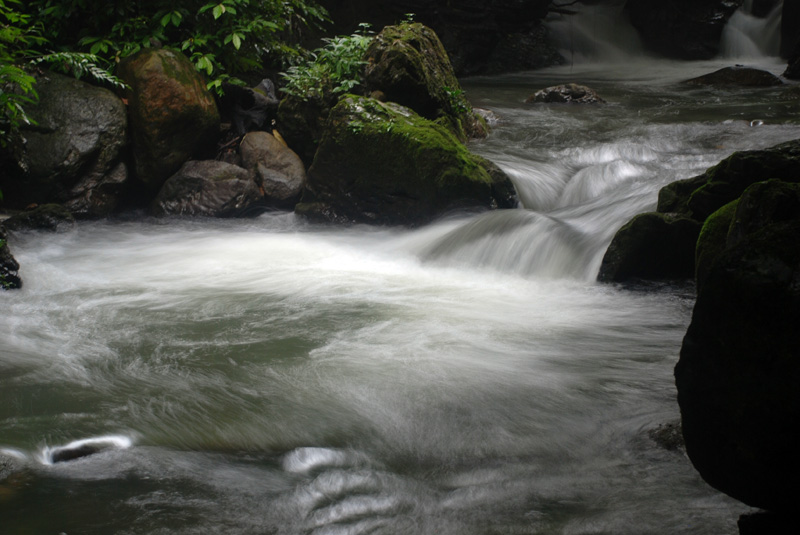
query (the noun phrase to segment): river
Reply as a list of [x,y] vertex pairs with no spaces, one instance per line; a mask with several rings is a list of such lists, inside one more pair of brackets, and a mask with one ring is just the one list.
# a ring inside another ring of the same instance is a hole
[[[120,220],[82,223],[72,232],[57,234],[19,233],[12,244],[26,284],[21,291],[0,293],[0,452],[26,468],[0,484],[0,534],[478,534],[734,534],[737,517],[750,509],[705,485],[683,452],[666,450],[652,439],[652,430],[679,418],[672,373],[694,302],[690,285],[605,286],[594,281],[604,251],[616,230],[634,214],[654,208],[658,189],[672,180],[694,176],[736,150],[767,147],[800,136],[800,109],[777,89],[718,90],[681,86],[678,81],[728,65],[731,61],[676,63],[640,58],[617,64],[569,65],[537,72],[466,80],[464,86],[474,105],[493,110],[500,120],[490,138],[472,144],[473,150],[497,162],[515,180],[523,205],[519,210],[453,215],[419,229],[314,226],[287,214],[271,213],[249,220]],[[533,106],[522,103],[536,88],[576,80],[594,87],[610,104],[603,106]],[[101,452],[68,462],[52,463],[59,447],[95,446]],[[766,58],[760,65],[779,74],[784,65]]]

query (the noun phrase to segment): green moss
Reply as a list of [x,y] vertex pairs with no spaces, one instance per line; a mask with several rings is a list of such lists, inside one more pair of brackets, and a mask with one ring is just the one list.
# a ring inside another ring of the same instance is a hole
[[695,256],[695,278],[699,289],[716,260],[724,251],[727,245],[727,239],[730,228],[734,220],[736,210],[739,204],[739,199],[727,204],[708,217],[703,226],[697,241]]

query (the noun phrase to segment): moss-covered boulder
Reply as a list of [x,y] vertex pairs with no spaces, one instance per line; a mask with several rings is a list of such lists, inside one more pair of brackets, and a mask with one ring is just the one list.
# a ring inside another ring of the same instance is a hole
[[255,180],[254,172],[220,161],[190,161],[185,163],[180,170],[166,181],[151,206],[152,213],[157,216],[178,215],[220,217],[235,217],[257,215],[263,212],[264,198]]
[[131,88],[127,93],[130,117],[136,175],[153,194],[159,190],[167,178],[176,172],[191,157],[202,156],[203,150],[212,146],[219,134],[220,117],[214,99],[201,76],[190,61],[181,52],[168,49],[147,49],[121,61],[118,74]]
[[694,263],[695,247],[701,226],[697,221],[678,214],[645,213],[637,216],[618,231],[603,258],[598,277],[601,282],[622,282],[634,279],[659,280],[690,278],[694,273]]
[[730,226],[734,219],[739,200],[737,199],[714,212],[704,223],[697,241],[695,257],[695,278],[697,285],[697,290],[700,291],[702,285],[716,260],[726,248]]
[[73,78],[48,72],[38,75],[36,87],[39,97],[38,104],[25,107],[36,124],[22,128],[18,141],[10,145],[8,159],[0,175],[0,188],[4,193],[6,205],[20,209],[32,204],[63,203],[76,215],[84,217],[103,217],[111,213],[126,195],[130,184],[127,169],[123,162],[127,140],[127,114],[122,100],[109,90],[91,85]]
[[749,505],[779,512],[793,513],[799,501],[800,452],[800,394],[797,387],[800,382],[800,273],[800,186],[775,180],[751,186],[742,196],[730,225],[724,250],[717,255],[701,285],[691,323],[684,341],[675,374],[687,453],[698,471],[709,484]]
[[418,115],[409,109],[393,103],[384,103],[371,99],[347,94],[331,112],[326,130],[309,173],[307,188],[295,211],[314,220],[384,224],[418,225],[429,221],[449,210],[461,208],[511,208],[517,205],[516,193],[510,179],[495,165],[473,154],[447,129]]
[[72,228],[75,224],[75,219],[71,212],[62,205],[56,204],[44,204],[15,214],[3,222],[6,229],[11,231],[26,230],[41,230],[53,232]]
[[366,52],[367,65],[365,69],[365,78],[368,91],[381,91],[388,101],[395,102],[412,109],[421,116],[447,126],[462,140],[474,137],[485,137],[487,130],[485,123],[473,111],[460,86],[443,45],[434,31],[420,23],[387,26],[376,36]]

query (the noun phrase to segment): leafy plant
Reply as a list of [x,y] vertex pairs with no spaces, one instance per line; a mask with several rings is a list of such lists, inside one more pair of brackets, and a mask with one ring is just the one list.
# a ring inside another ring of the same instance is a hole
[[373,38],[367,23],[361,23],[359,31],[349,36],[340,36],[324,39],[325,46],[314,50],[307,60],[293,66],[280,75],[287,81],[282,91],[303,100],[324,99],[327,95],[351,92],[360,85],[363,68],[365,64],[364,55]]
[[471,108],[466,98],[466,93],[461,89],[456,89],[445,86],[444,90],[447,95],[448,104],[452,112],[461,115],[470,112]]

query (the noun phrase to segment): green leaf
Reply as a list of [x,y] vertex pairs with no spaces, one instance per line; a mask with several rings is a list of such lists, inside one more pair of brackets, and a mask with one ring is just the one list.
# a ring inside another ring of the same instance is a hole
[[215,20],[219,18],[224,13],[226,8],[223,4],[218,4],[213,8],[212,13]]

